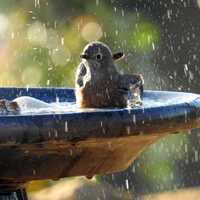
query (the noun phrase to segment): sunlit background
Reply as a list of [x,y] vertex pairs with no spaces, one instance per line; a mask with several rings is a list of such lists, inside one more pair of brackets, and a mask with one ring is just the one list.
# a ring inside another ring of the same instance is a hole
[[126,6],[121,6],[112,1],[85,1],[84,3],[81,1],[51,1],[43,0],[17,1],[13,0],[5,1],[0,1],[0,65],[0,86],[60,86],[73,87],[74,72],[80,60],[79,55],[84,45],[88,42],[96,40],[100,40],[109,44],[113,51],[122,50],[128,55],[127,59],[132,60],[131,63],[123,63],[124,67],[120,67],[120,71],[129,68],[130,71],[135,70],[135,65],[143,65],[139,67],[145,68],[151,64],[150,58],[140,63],[133,58],[136,56],[152,56],[158,47],[161,38],[160,25],[140,12],[127,9]]
[[[190,0],[133,0],[89,0],[85,1],[77,0],[70,1],[60,0],[0,0],[0,86],[33,87],[37,86],[54,87],[74,87],[74,74],[76,67],[80,61],[79,55],[85,45],[90,41],[99,40],[108,44],[114,52],[122,49],[126,55],[125,59],[117,63],[119,72],[136,72],[144,75],[146,89],[157,89],[196,92],[200,94],[200,1]],[[168,190],[193,186],[199,186],[200,182],[199,141],[198,129],[195,134],[176,135],[165,138],[145,151],[137,161],[125,172],[103,177],[98,177],[97,182],[104,184],[108,181],[112,186],[128,193],[135,196]],[[29,183],[28,188],[29,192],[37,191],[56,184],[51,181]]]

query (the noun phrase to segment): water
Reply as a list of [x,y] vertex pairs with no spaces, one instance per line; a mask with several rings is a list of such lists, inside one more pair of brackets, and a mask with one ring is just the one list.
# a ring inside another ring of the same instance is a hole
[[185,103],[190,103],[195,100],[199,98],[200,98],[200,95],[191,93],[177,92],[173,92],[161,91],[163,92],[157,91],[149,91],[145,93],[143,100],[143,108],[158,107],[162,107],[171,105],[175,105]]
[[[47,103],[35,98],[26,96],[22,96],[15,99],[13,101],[17,102],[20,107],[20,115],[30,115],[51,114],[61,114],[65,113],[86,112],[93,112],[98,111],[98,112],[102,111],[121,110],[118,108],[94,109],[90,108],[86,109],[81,109],[77,108],[75,101],[73,102],[60,102],[58,101],[50,103]],[[150,91],[144,93],[144,97],[142,101],[142,103],[134,105],[133,104],[131,108],[124,108],[127,109],[141,109],[145,110],[147,108],[160,107],[179,104],[184,103],[189,103],[198,98],[199,98],[199,95],[188,93],[166,92],[160,92]],[[4,113],[0,113],[1,115],[5,114],[5,111]],[[11,114],[13,113],[8,113]]]
[[[65,113],[82,112],[107,111],[116,109],[120,110],[118,108],[96,109],[81,109],[77,108],[75,101],[73,102],[58,102],[47,103],[31,97],[25,96],[17,98],[13,100],[19,104],[19,105],[21,109],[20,114],[23,115],[32,114],[30,115],[41,114],[54,114]],[[136,109],[141,108],[143,109],[156,107],[160,107],[179,104],[184,103],[189,103],[198,98],[199,98],[199,95],[188,93],[168,92],[150,91],[144,93],[144,97],[141,104],[135,106],[133,105],[131,109]],[[131,108],[126,108],[129,109]]]
[[32,114],[47,114],[64,113],[76,112],[78,111],[78,107],[77,109],[75,102],[58,102],[58,101],[50,103],[47,103],[35,98],[27,96],[24,96],[14,99],[15,102],[17,102],[20,108],[20,113],[21,115]]

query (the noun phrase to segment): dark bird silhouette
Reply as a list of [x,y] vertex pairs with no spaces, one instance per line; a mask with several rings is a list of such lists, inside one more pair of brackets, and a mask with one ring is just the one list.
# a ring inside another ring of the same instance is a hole
[[113,54],[108,46],[101,42],[90,42],[84,49],[80,56],[82,60],[77,69],[75,80],[75,90],[77,105],[80,108],[92,108],[115,107],[127,107],[128,97],[130,94],[134,96],[133,92],[134,93],[139,93],[140,96],[143,91],[143,83],[144,83],[142,75],[136,74],[120,74],[117,70],[115,63],[115,61],[123,57],[123,53],[120,52]]

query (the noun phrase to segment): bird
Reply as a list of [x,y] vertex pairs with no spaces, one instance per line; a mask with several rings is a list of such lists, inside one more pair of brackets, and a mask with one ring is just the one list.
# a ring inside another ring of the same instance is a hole
[[142,74],[122,74],[118,72],[115,62],[116,61],[124,57],[124,52],[118,52],[113,54],[111,50],[104,42],[94,41],[87,44],[80,55],[81,61],[77,68],[75,76],[75,89],[76,103],[78,108],[105,108],[112,107],[123,108],[127,107],[128,97],[133,96],[137,93],[142,97],[144,80]]
[[[103,43],[98,41],[94,41],[86,45],[82,52],[80,56],[82,60],[77,69],[75,76],[75,89],[76,103],[79,108],[96,108],[117,107],[121,108],[123,107],[127,107],[128,102],[135,104],[135,96],[142,96],[144,80],[142,74],[122,74],[118,72],[115,62],[120,59],[123,58],[124,54],[123,52],[119,52],[112,54],[111,49],[107,45]],[[45,108],[47,107],[52,108],[52,105],[49,104],[32,97],[23,96],[15,99],[11,101],[6,99],[0,99],[0,113],[5,114],[19,114],[23,110],[37,108]],[[133,101],[127,101],[132,98]],[[136,104],[138,99],[136,97]]]

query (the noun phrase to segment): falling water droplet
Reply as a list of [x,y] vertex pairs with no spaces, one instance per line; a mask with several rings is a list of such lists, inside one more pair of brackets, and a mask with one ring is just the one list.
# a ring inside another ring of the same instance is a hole
[[196,149],[194,152],[195,162],[198,162],[199,158],[198,157],[198,151]]
[[50,84],[50,80],[48,79],[46,83],[47,86],[51,85]]
[[61,37],[61,44],[63,47],[64,43],[64,37]]
[[126,126],[126,131],[129,136],[130,133],[130,126]]
[[188,151],[188,145],[186,143],[184,147],[185,153],[189,152]]
[[65,125],[65,132],[68,132],[68,122],[66,120]]
[[125,14],[123,9],[122,8],[121,13],[121,14],[123,18]]
[[36,170],[34,168],[32,172],[34,176],[35,174],[36,176]]
[[129,189],[129,182],[127,178],[126,180],[126,187],[128,191]]
[[15,33],[13,31],[11,34],[11,39],[14,39],[15,37]]

